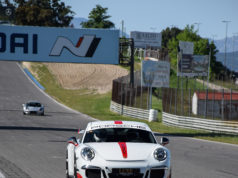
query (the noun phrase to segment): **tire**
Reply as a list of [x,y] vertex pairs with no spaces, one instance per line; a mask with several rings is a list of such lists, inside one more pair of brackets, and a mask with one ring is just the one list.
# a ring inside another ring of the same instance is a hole
[[66,178],[77,178],[77,173],[76,166],[74,166],[74,176],[69,176],[68,171],[68,149],[66,152]]
[[68,151],[66,151],[66,178],[69,178],[68,171]]
[[23,110],[23,115],[27,115],[26,114]]

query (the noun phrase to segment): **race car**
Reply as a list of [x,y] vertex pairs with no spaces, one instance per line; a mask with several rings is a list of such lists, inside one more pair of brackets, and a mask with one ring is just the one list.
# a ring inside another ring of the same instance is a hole
[[81,135],[82,140],[71,137],[68,141],[66,153],[66,177],[69,178],[140,178],[171,178],[170,151],[164,146],[169,143],[168,139],[162,136],[160,144],[157,142],[153,133],[146,123],[127,121],[96,121],[88,123],[86,129],[79,132]]
[[22,105],[23,107],[23,112],[24,116],[26,114],[31,114],[44,115],[44,104],[43,106],[40,102],[36,101],[30,101]]

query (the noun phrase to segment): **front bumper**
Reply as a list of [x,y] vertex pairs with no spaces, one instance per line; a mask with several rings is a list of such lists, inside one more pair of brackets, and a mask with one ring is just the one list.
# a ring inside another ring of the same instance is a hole
[[25,114],[30,115],[30,114],[41,115],[44,113],[44,110],[30,111],[32,110],[27,110],[23,111]]
[[[101,167],[90,165],[83,165],[77,169],[77,173],[81,175],[84,178],[134,178],[166,178],[170,177],[170,173],[171,171],[169,167],[163,166],[157,166],[151,167],[139,165],[139,164],[135,162],[133,163],[128,163],[132,165],[130,165],[129,166],[127,162],[127,167],[123,166],[119,167],[113,164],[107,167]],[[123,164],[124,163],[120,164],[123,165]]]

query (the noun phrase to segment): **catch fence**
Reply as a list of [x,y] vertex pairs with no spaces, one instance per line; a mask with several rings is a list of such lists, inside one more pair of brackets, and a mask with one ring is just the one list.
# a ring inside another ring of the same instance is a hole
[[[141,72],[139,71],[134,73],[134,84],[132,84],[128,81],[130,81],[130,77],[128,76],[121,77],[113,81],[112,94],[112,101],[113,101],[119,104],[127,106],[132,107],[143,109],[151,109],[149,108],[150,100],[150,87],[143,86],[142,87],[140,77],[141,79]],[[156,95],[157,97],[162,99],[162,89],[155,89],[155,88],[151,91],[153,91],[153,95]]]
[[205,90],[189,89],[163,88],[163,110],[164,112],[176,115],[183,116],[196,117],[212,119],[217,119],[229,121],[230,120],[238,120],[238,93],[232,90],[228,91],[222,90],[209,90],[207,89]]
[[[153,88],[152,91],[153,96],[157,98],[157,103],[162,102],[162,111],[168,113],[180,116],[196,117],[203,118],[214,119],[218,119],[227,121],[234,120],[238,121],[238,92],[231,90],[220,90],[198,89],[188,89],[166,88]],[[117,79],[113,81],[112,101],[122,105],[136,108],[145,109],[150,109],[150,88],[148,87],[141,86],[140,79],[140,72],[135,72],[135,82],[133,86],[129,81],[129,76],[122,77]]]

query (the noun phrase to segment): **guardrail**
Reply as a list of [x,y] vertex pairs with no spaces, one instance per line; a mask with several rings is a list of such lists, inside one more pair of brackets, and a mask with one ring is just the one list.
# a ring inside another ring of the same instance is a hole
[[157,119],[158,115],[157,110],[152,109],[150,110],[143,109],[132,107],[127,106],[119,104],[115,102],[111,101],[110,108],[110,110],[117,113],[122,115],[131,117],[136,118],[152,121],[158,120]]
[[224,133],[231,134],[238,134],[238,122],[226,121],[213,120],[190,117],[180,116],[170,114],[163,112],[162,115],[162,120],[163,124],[171,126],[173,126],[185,128],[200,130],[204,130],[214,132]]

